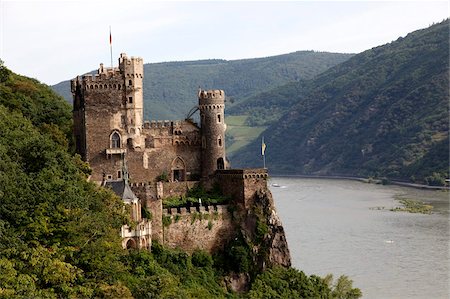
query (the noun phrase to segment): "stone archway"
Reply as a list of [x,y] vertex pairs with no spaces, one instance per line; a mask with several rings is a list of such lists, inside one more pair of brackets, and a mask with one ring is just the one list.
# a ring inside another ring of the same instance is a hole
[[147,242],[145,238],[141,238],[141,248],[147,249],[148,247],[147,246]]
[[137,249],[137,245],[135,240],[131,238],[127,240],[126,245],[126,249]]
[[185,163],[181,157],[178,157],[174,159],[171,166],[172,180],[173,181],[185,181],[186,179],[186,167]]

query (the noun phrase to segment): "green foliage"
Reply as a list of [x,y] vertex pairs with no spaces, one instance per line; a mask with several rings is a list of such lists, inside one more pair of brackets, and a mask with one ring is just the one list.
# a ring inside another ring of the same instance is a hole
[[425,181],[428,185],[433,186],[444,186],[445,184],[446,174],[443,175],[443,174],[435,172],[433,172],[431,176],[427,176],[425,179]]
[[226,204],[229,202],[230,198],[223,195],[217,186],[210,191],[206,191],[202,186],[197,186],[192,188],[187,192],[186,196],[178,196],[170,197],[163,199],[163,208],[171,208],[186,207],[197,206],[199,203],[199,198],[201,198],[202,205],[206,206],[211,205]]
[[[261,120],[254,123],[260,125],[266,120],[270,123],[273,115],[279,115],[277,120],[264,133],[267,150],[266,161],[273,172],[288,174],[353,175],[367,177],[385,177],[389,179],[408,179],[412,177],[422,183],[428,177],[432,181],[433,173],[438,173],[437,184],[443,183],[438,176],[445,177],[449,172],[449,107],[448,103],[449,95],[448,83],[449,20],[412,33],[391,43],[365,51],[330,69],[311,80],[291,83],[253,97],[227,110],[232,113],[254,115]],[[232,164],[236,167],[260,165],[260,138],[233,155]]]
[[301,271],[291,268],[288,269],[279,267],[275,267],[268,270],[258,276],[253,284],[248,294],[249,299],[268,298],[331,298],[331,291],[323,279],[314,275],[308,277]]
[[170,226],[171,222],[172,224],[172,219],[171,215],[163,215],[162,218],[162,222],[164,227],[166,227]]
[[211,255],[204,251],[200,250],[197,250],[193,252],[192,257],[192,264],[197,267],[212,267],[213,263],[213,261]]
[[256,265],[255,267],[252,257],[251,248],[247,242],[246,243],[241,234],[239,236],[229,242],[225,247],[222,252],[218,253],[213,256],[215,267],[219,269],[224,273],[234,272],[237,273],[249,273],[254,274]]
[[208,230],[211,230],[213,226],[213,222],[210,220],[208,220],[208,225],[207,226]]
[[7,68],[4,66],[4,62],[0,59],[0,83],[3,83],[7,81],[8,80],[11,73],[11,71]]
[[353,281],[346,276],[342,274],[333,285],[333,274],[329,274],[322,280],[328,285],[331,290],[331,298],[336,299],[356,299],[362,297],[362,293],[360,289],[352,287]]
[[127,217],[123,212],[123,202],[110,192],[99,188],[85,179],[90,170],[77,156],[73,157],[68,152],[66,134],[70,129],[70,107],[44,86],[32,80],[11,73],[6,81],[1,83],[0,110],[0,182],[0,267],[6,271],[1,271],[0,288],[6,297],[44,297],[48,298],[65,297],[93,297],[101,286],[113,287],[127,270],[120,260],[125,252],[121,249],[119,233],[120,226],[127,221]]
[[167,173],[165,172],[164,171],[161,175],[157,176],[156,180],[159,182],[169,182],[169,177]]
[[151,211],[149,211],[146,207],[142,206],[141,207],[141,213],[142,217],[150,221],[153,219],[153,215],[152,215]]
[[390,210],[393,211],[404,211],[412,213],[431,214],[433,207],[433,206],[424,203],[419,201],[410,199],[399,198],[397,199],[402,205],[402,207],[396,207]]

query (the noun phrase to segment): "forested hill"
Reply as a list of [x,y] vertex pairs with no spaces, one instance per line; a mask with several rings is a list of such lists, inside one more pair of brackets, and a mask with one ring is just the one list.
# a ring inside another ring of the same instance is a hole
[[[448,74],[449,60],[449,20],[412,33],[391,43],[368,50],[327,71],[311,81],[291,84],[251,98],[240,111],[256,106],[265,111],[280,111],[286,113],[263,133],[267,147],[266,154],[267,164],[272,173],[297,174],[338,174],[368,176],[383,176],[416,180],[426,180],[430,183],[442,183],[442,179],[448,175],[449,155],[448,135],[449,115],[449,78]],[[260,140],[256,140],[232,157],[233,166],[261,166]]]
[[[344,54],[308,51],[301,51],[293,53],[263,58],[235,60],[230,61],[224,60],[208,60],[154,63],[144,65],[144,111],[146,119],[183,119],[191,108],[196,104],[197,91],[199,86],[204,89],[224,89],[228,98],[227,106],[231,106],[235,103],[242,101],[247,97],[286,83],[303,79],[309,79],[331,67],[336,65],[350,58],[353,54]],[[65,81],[53,86],[54,90],[71,102],[70,81]],[[146,53],[134,53],[138,56]]]

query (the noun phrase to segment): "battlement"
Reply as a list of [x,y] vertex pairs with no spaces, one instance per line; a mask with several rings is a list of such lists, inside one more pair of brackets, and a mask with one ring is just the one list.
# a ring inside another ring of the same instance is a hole
[[150,182],[141,182],[137,183],[132,183],[128,184],[133,188],[144,187],[144,188],[150,186],[150,187],[154,185]]
[[144,127],[145,129],[160,128],[167,128],[177,124],[181,124],[182,121],[177,121],[161,120],[157,120],[155,121],[144,121]]
[[222,90],[199,90],[198,94],[199,104],[200,105],[220,104],[224,104],[225,96],[225,92]]
[[223,214],[223,213],[228,211],[228,205],[211,205],[207,206],[193,206],[189,207],[171,208],[167,208],[163,210],[163,214],[164,216],[175,215],[189,215],[193,213],[207,213],[216,212],[219,214]]
[[126,64],[143,64],[143,59],[140,57],[130,56],[132,57],[127,57],[127,54],[125,53],[121,53],[119,59],[119,64],[122,62]]
[[244,179],[257,178],[268,178],[268,173],[267,169],[263,168],[258,168],[254,169],[237,169],[221,170],[217,170],[215,175],[217,176],[215,177],[231,177]]

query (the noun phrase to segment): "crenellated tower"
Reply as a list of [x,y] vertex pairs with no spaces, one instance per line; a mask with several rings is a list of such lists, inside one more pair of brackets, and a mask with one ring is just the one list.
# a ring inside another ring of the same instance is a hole
[[225,151],[225,135],[226,125],[224,119],[225,95],[224,90],[199,90],[198,95],[201,125],[202,147],[201,151],[202,171],[202,179],[207,180],[216,170],[229,168],[227,166]]

